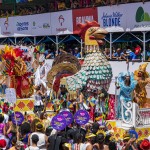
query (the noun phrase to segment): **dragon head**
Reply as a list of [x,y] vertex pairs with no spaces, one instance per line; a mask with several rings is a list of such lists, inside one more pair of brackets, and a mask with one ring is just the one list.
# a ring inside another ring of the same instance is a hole
[[108,32],[104,29],[99,27],[101,26],[95,21],[91,21],[93,22],[86,21],[86,23],[84,24],[78,24],[79,29],[80,27],[79,34],[84,41],[85,43],[85,45],[103,45],[104,43],[104,41],[103,40]]

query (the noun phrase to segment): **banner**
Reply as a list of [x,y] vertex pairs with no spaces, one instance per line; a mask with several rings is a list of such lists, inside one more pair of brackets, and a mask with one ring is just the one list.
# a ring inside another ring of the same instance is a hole
[[46,14],[32,15],[31,18],[31,23],[32,35],[51,35],[51,30],[50,13],[44,13]]
[[109,7],[111,6],[99,7],[98,10],[98,22],[99,22],[101,27],[106,29],[109,32],[122,32],[126,30],[127,22],[127,17],[128,19],[127,13],[127,9],[126,11],[125,5],[112,5],[114,6]]
[[0,20],[1,34],[5,36],[10,36],[14,34],[13,30],[14,18],[15,17],[8,17],[4,18],[1,18]]
[[62,11],[51,13],[51,23],[52,35],[68,34],[72,34],[73,32],[73,25],[72,14],[72,10],[68,10],[70,11]]
[[71,112],[67,111],[63,111],[58,114],[64,116],[64,117],[66,120],[66,124],[67,126],[71,124],[73,121],[73,116]]
[[72,12],[73,22],[73,31],[75,35],[78,31],[78,29],[77,24],[81,23],[85,23],[85,21],[94,21],[92,20],[98,21],[98,16],[97,7],[93,7],[93,8],[76,9],[75,8]]
[[24,120],[24,117],[22,113],[20,112],[16,112],[12,114],[11,117],[13,124],[16,124],[17,122],[17,125],[21,125]]
[[130,31],[150,31],[150,12],[149,5],[150,7],[150,2],[145,2],[144,4],[142,3],[135,3],[131,5],[132,4],[127,4],[124,9],[129,10],[125,12],[127,13],[127,15],[127,19],[126,17],[127,23],[127,29],[125,30]]
[[51,126],[56,130],[60,131],[66,128],[66,119],[63,117],[65,116],[57,115],[53,117],[51,122]]
[[87,122],[88,124],[88,122],[90,118],[90,117],[87,111],[85,110],[79,110],[75,113],[74,118],[75,122],[80,125],[85,125]]
[[5,92],[6,94],[6,100],[10,103],[14,103],[12,104],[16,103],[16,90],[13,88],[6,88]]

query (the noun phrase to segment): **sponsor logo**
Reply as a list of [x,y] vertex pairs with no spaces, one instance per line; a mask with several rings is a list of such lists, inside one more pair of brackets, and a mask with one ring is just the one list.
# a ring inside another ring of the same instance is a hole
[[80,23],[85,23],[86,20],[91,21],[95,20],[94,19],[94,16],[92,15],[90,16],[82,16],[76,17],[76,25]]
[[113,12],[110,14],[109,14],[105,12],[104,11],[102,18],[101,18],[103,21],[103,27],[119,26],[121,26],[120,22],[121,24],[121,19],[123,15],[121,12]]
[[65,20],[63,16],[64,15],[60,15],[58,19],[61,26],[62,26]]
[[4,22],[5,29],[6,31],[2,33],[5,35],[11,34],[11,32],[7,31],[9,26],[9,23],[8,16]]
[[[62,16],[64,15],[60,15],[58,18],[58,20],[61,26],[63,26],[63,24],[65,21],[64,17]],[[63,32],[67,30],[67,28],[56,28],[56,31],[59,32]]]
[[136,14],[135,19],[137,23],[142,22],[150,22],[150,17],[149,13],[145,12],[143,8],[141,7],[139,7],[136,12]]
[[32,24],[32,29],[36,29],[39,28],[37,29],[41,28],[45,29],[49,29],[50,27],[49,23],[43,23],[43,25],[40,25],[36,26],[36,22],[34,21]]
[[27,31],[28,30],[29,22],[17,22],[16,27],[17,25],[17,31]]
[[43,28],[46,29],[50,28],[50,27],[49,23],[43,23]]

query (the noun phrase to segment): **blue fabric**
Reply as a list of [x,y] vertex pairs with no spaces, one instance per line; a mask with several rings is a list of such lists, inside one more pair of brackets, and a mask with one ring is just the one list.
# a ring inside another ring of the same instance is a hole
[[[137,83],[135,79],[134,81],[134,74],[129,72],[125,73],[123,73],[123,72],[119,74],[118,77],[118,81],[120,88],[120,94],[118,98],[119,103],[121,102],[121,100],[123,100],[125,104],[126,103],[130,101],[132,101],[132,95],[131,95],[133,90],[134,90],[135,87]],[[130,76],[130,80],[131,82],[130,86],[126,86],[124,82],[125,80],[125,76]],[[119,110],[121,110],[121,105],[119,104],[118,109],[117,114],[118,112],[117,116],[120,117]],[[125,110],[124,111],[125,113]]]
[[49,58],[53,59],[54,57],[54,53],[52,52],[48,53],[50,52],[47,50],[44,52],[45,57],[49,55],[50,53],[51,55],[51,57]]
[[148,51],[147,50],[146,55],[150,57],[150,51]]
[[132,60],[133,59],[137,59],[137,57],[134,52],[131,51],[129,54],[129,57],[128,58]]
[[74,53],[74,56],[77,58],[81,58],[81,54],[79,53]]
[[124,53],[123,52],[119,53],[115,52],[117,53],[114,53],[114,57],[121,57]]

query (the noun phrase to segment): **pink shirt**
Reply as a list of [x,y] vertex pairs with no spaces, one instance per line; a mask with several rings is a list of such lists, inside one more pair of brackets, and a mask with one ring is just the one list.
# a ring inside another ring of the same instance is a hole
[[0,123],[0,134],[3,134],[3,129],[5,125],[6,124]]

